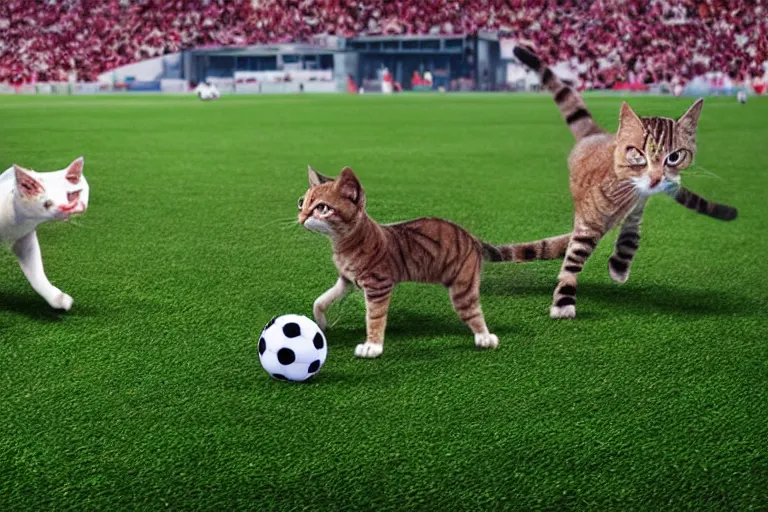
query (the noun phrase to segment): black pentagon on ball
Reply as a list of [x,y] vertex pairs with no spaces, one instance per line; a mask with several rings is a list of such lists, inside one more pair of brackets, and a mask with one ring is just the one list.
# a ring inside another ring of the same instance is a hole
[[266,350],[266,343],[265,338],[261,337],[258,344],[258,350],[260,355],[263,355]]
[[297,337],[301,335],[299,324],[292,322],[283,325],[283,331],[284,335],[288,338],[293,338]]
[[296,358],[295,354],[292,349],[287,348],[283,348],[278,351],[277,356],[279,362],[283,365],[288,365],[293,363]]
[[318,371],[320,366],[320,360],[316,360],[310,364],[308,368],[308,372],[310,373],[314,373]]
[[288,379],[284,375],[280,374],[272,374],[272,377],[278,380],[282,380],[287,381]]
[[319,350],[323,348],[324,344],[324,338],[322,334],[323,333],[318,332],[314,337],[313,342],[315,348]]

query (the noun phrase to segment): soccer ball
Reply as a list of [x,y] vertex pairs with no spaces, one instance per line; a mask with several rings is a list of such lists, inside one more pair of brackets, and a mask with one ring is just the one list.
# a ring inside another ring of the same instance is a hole
[[209,84],[205,82],[201,82],[194,90],[198,96],[200,100],[205,101],[210,101],[218,99],[220,96],[220,92],[217,87],[213,84]]
[[261,333],[258,344],[259,359],[264,370],[274,378],[279,380],[300,381],[306,380],[318,372],[326,360],[327,352],[327,344],[324,334],[315,322],[304,316],[289,314],[273,318],[265,327]]
[[746,92],[742,90],[743,91],[738,91],[737,96],[737,101],[742,104],[745,104],[747,101],[747,96]]

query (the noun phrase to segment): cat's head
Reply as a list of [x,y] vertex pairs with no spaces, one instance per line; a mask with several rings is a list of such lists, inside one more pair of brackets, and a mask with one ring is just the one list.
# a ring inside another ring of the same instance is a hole
[[66,169],[50,172],[38,172],[13,165],[15,177],[15,203],[18,210],[27,218],[40,221],[53,220],[65,220],[76,214],[83,213],[87,208],[89,196],[88,184],[83,176],[84,159],[80,157],[71,163]]
[[298,201],[299,212],[298,221],[307,229],[325,234],[332,237],[342,237],[351,232],[365,215],[365,195],[361,185],[351,168],[345,167],[336,179],[324,176],[309,166],[308,171],[310,188]]
[[638,117],[626,102],[622,103],[618,132],[616,138],[617,143],[614,158],[616,174],[620,180],[630,180],[641,195],[648,196],[661,192],[676,190],[680,184],[680,173],[692,163],[696,150],[696,131],[704,100],[699,98],[678,120],[662,117]]

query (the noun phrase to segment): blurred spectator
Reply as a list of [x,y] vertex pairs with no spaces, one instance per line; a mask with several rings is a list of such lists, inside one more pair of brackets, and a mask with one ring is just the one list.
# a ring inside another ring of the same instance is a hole
[[101,73],[120,66],[194,46],[211,45],[242,45],[248,43],[246,21],[254,11],[250,0],[3,0],[0,3],[0,81],[15,84],[38,81],[63,81],[78,80],[93,81]]
[[592,88],[609,88],[618,83],[641,84],[668,82],[670,73],[679,82],[710,71],[720,71],[738,79],[762,74],[761,64],[768,59],[768,7],[765,0],[568,0],[546,1],[516,0],[281,0],[0,0],[0,82],[22,83],[40,81],[95,80],[99,74],[119,66],[190,47],[210,45],[240,45],[270,42],[305,41],[320,33],[343,36],[390,34],[471,34],[481,30],[499,30],[537,45],[549,63],[570,62],[577,67],[581,85]]

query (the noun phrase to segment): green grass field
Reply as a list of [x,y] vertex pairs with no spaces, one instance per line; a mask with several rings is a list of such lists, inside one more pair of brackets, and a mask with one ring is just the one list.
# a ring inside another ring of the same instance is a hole
[[[227,97],[210,104],[190,98],[0,98],[0,170],[17,163],[39,170],[60,169],[82,153],[91,190],[90,211],[74,223],[42,226],[39,232],[49,279],[76,299],[70,314],[53,313],[28,284],[9,250],[0,255],[0,510],[498,510],[768,510],[768,281],[766,265],[768,206],[768,97],[742,106],[732,99],[707,99],[699,131],[698,168],[686,172],[684,183],[710,199],[738,206],[741,217],[727,224],[694,214],[664,197],[653,198],[646,213],[642,244],[627,285],[614,285],[606,267],[615,231],[604,240],[582,274],[576,321],[552,321],[547,314],[559,263],[486,265],[481,296],[488,325],[502,340],[497,352],[475,351],[470,331],[457,319],[444,288],[406,283],[395,291],[383,357],[377,360],[354,360],[353,349],[365,336],[364,300],[358,292],[330,310],[329,355],[324,369],[306,385],[274,381],[259,367],[256,343],[259,331],[274,314],[311,314],[312,301],[336,280],[328,240],[294,225],[297,198],[307,189],[306,164],[333,176],[345,165],[353,166],[366,189],[369,214],[382,223],[429,215],[450,218],[491,243],[522,241],[568,232],[572,219],[565,160],[573,141],[549,97],[508,95],[408,96],[393,97]],[[680,116],[691,100],[641,97],[629,100],[640,114]],[[587,100],[598,122],[615,130],[620,98],[592,97]]]

